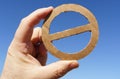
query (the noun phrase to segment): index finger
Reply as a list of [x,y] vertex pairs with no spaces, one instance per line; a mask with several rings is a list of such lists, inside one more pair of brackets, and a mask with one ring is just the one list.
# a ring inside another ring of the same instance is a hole
[[35,11],[26,17],[22,19],[20,24],[15,34],[15,35],[14,39],[20,42],[26,42],[30,41],[33,31],[34,26],[39,23],[39,21],[47,16],[53,9],[53,7],[49,7],[47,8],[42,8]]

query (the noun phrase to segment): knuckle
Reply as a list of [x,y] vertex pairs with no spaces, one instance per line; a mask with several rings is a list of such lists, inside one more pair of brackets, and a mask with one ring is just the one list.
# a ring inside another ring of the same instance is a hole
[[65,75],[66,71],[67,70],[61,69],[59,69],[55,71],[55,78],[59,78]]
[[29,16],[25,17],[22,19],[21,20],[20,24],[26,26],[32,26],[32,21],[27,17]]
[[21,19],[21,23],[25,23],[26,21],[26,17]]

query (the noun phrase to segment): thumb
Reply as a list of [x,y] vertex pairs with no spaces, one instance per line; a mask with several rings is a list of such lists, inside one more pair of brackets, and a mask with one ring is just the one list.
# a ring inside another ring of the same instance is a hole
[[63,76],[68,72],[73,69],[78,67],[79,65],[77,61],[75,60],[63,60],[59,61],[55,63],[49,64],[51,65],[46,66],[49,73],[49,78],[51,79],[55,79],[59,78]]

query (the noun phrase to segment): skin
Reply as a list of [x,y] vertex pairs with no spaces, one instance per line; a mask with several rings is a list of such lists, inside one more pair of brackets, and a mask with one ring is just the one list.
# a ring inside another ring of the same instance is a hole
[[78,63],[76,60],[62,60],[52,63],[48,65],[45,65],[47,58],[47,51],[43,43],[42,44],[41,36],[42,36],[41,32],[42,32],[41,28],[38,28],[38,27],[34,29],[34,26],[40,22],[40,20],[45,18],[53,9],[53,7],[48,7],[46,8],[42,8],[37,10],[33,12],[29,15],[21,20],[21,23],[19,25],[18,29],[17,29],[12,42],[11,43],[8,49],[8,51],[5,63],[1,77],[1,79],[57,79],[63,76],[68,72],[73,69],[78,67],[79,64]]

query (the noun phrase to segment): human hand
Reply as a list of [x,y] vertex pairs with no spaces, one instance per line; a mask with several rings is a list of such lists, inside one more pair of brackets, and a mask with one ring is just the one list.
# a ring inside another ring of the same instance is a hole
[[49,7],[47,8],[42,8],[35,11],[26,17],[22,19],[20,24],[16,32],[12,42],[11,41],[11,45],[9,47],[7,55],[6,60],[2,74],[1,79],[56,79],[61,77],[71,70],[77,67],[78,67],[78,62],[75,60],[61,60],[59,61],[46,66],[45,65],[47,58],[47,50],[45,48],[44,44],[42,43],[41,36],[41,28],[35,28],[34,30],[34,26],[39,23],[40,20],[45,18],[53,9],[53,7]]

